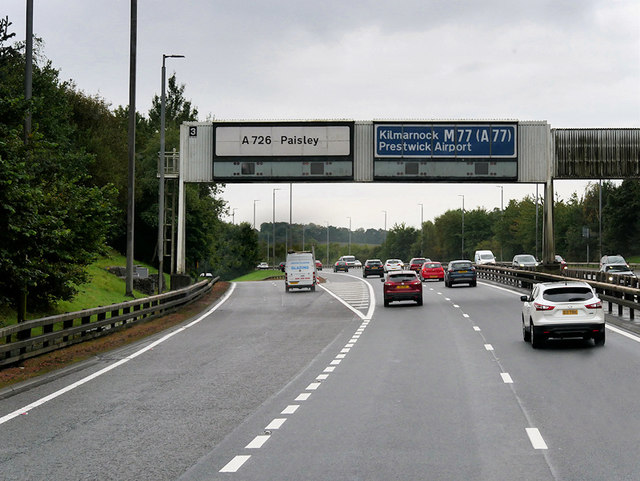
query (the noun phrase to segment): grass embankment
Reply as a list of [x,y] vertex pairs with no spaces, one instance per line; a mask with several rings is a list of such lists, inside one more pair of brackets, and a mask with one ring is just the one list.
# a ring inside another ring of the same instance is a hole
[[[90,278],[89,283],[79,286],[77,295],[71,300],[57,302],[48,309],[43,311],[29,311],[26,319],[37,319],[42,317],[71,312],[128,301],[130,297],[125,296],[126,285],[124,280],[106,271],[106,267],[113,266],[126,266],[126,258],[112,250],[106,256],[102,257],[86,268]],[[15,324],[17,320],[16,310],[8,308],[0,308],[0,327]],[[149,274],[157,274],[157,270],[151,266],[140,263],[135,264],[149,268]],[[138,291],[134,291],[135,298],[140,298],[148,296]],[[165,273],[165,281],[168,286],[169,278]]]
[[233,282],[256,281],[261,281],[273,277],[280,277],[285,274],[280,270],[274,269],[267,269],[265,270],[257,270],[237,278],[233,280]]

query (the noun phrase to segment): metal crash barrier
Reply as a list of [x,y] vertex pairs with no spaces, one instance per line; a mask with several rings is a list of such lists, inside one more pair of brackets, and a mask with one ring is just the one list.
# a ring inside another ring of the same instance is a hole
[[111,305],[32,320],[2,328],[0,328],[0,366],[8,365],[74,344],[107,335],[121,329],[171,313],[198,299],[210,291],[220,277],[201,281],[191,286],[158,295]]

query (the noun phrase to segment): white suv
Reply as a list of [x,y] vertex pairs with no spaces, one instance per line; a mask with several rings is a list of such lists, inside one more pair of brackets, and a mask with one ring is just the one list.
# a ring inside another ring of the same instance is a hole
[[593,339],[597,347],[605,344],[605,320],[601,302],[591,286],[585,282],[579,281],[536,283],[530,296],[520,296],[523,302],[522,313],[522,329],[524,341],[531,342],[533,348],[540,347],[544,341],[550,338],[574,338]]

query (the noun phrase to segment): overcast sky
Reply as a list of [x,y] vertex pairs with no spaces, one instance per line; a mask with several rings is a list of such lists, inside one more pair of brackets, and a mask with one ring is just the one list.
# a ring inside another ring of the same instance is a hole
[[[186,59],[167,59],[168,75],[175,71],[179,82],[186,84],[185,95],[198,108],[200,120],[301,119],[405,119],[409,120],[478,119],[546,120],[552,128],[591,127],[640,127],[640,2],[636,0],[422,0],[370,1],[326,0],[322,2],[299,0],[243,1],[190,0],[184,1],[138,1],[137,110],[147,114],[154,94],[159,94],[162,54],[184,54]],[[48,0],[34,3],[34,33],[45,41],[44,53],[61,72],[61,79],[72,79],[85,94],[99,94],[115,107],[128,104],[130,1],[120,0]],[[293,222],[348,226],[350,216],[353,228],[383,228],[386,210],[388,227],[400,222],[418,227],[423,203],[425,221],[461,206],[463,194],[466,209],[500,207],[502,189],[496,184],[293,184]],[[283,189],[276,192],[276,219],[289,220],[289,184],[227,185],[224,196],[238,221],[252,222],[255,199],[257,224],[272,220],[273,187]],[[3,0],[0,15],[8,16],[18,40],[25,39],[25,0]],[[535,185],[503,184],[504,202],[536,193]],[[556,182],[556,193],[565,200],[574,191],[582,195],[586,182]]]

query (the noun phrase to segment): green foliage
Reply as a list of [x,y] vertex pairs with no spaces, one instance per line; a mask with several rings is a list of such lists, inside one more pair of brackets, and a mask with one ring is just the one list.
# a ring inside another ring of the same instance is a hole
[[224,280],[232,279],[238,276],[254,270],[256,265],[260,262],[260,256],[258,246],[257,234],[252,228],[250,224],[245,222],[238,225],[225,223],[220,225],[217,235],[217,262],[212,271]]
[[[58,299],[68,299],[75,294],[77,285],[87,281],[85,268],[103,248],[113,213],[114,189],[108,185],[97,187],[91,185],[87,170],[93,159],[84,150],[75,146],[72,141],[74,127],[70,120],[71,110],[67,95],[70,87],[68,83],[58,81],[58,72],[46,61],[42,67],[35,63],[33,70],[33,102],[24,102],[22,78],[14,72],[24,70],[23,57],[1,43],[3,62],[0,66],[0,76],[3,80],[0,95],[0,167],[3,174],[0,181],[0,303],[11,303],[27,291],[32,307],[42,306]],[[28,107],[31,112],[33,129],[25,145],[22,132],[22,123]],[[3,32],[0,37],[6,41],[7,35]]]

